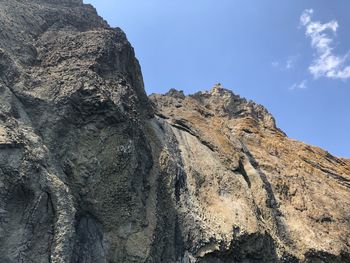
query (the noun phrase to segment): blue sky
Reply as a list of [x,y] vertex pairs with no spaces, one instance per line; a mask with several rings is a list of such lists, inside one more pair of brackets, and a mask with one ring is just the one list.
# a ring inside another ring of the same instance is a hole
[[135,50],[143,71],[147,93],[163,93],[172,88],[183,90],[188,93],[209,89],[216,83],[220,82],[223,86],[240,95],[264,105],[276,118],[278,126],[286,132],[289,137],[322,147],[337,156],[350,157],[350,11],[350,0],[292,0],[288,1],[274,0],[175,0],[85,0],[85,3],[93,4],[110,25],[121,27],[126,33]]

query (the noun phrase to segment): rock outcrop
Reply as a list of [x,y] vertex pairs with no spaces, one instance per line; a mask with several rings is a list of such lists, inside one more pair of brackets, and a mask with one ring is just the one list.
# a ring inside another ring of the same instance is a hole
[[241,98],[229,91],[217,86],[210,91],[187,96],[173,90],[164,95],[152,95],[151,99],[155,105],[157,120],[165,125],[171,127],[177,142],[186,177],[180,199],[178,213],[182,214],[184,224],[182,232],[184,236],[191,236],[185,243],[191,247],[190,252],[198,262],[349,262],[349,243],[350,239],[349,214],[350,167],[348,161],[337,158],[318,148],[290,139],[276,127],[274,118],[261,106]]
[[186,96],[180,91],[172,90],[164,95],[146,95],[139,64],[125,35],[119,28],[111,28],[96,12],[92,6],[83,4],[81,0],[0,0],[0,262],[9,263],[25,262],[31,263],[184,262],[350,262],[350,161],[332,156],[323,150],[290,139],[277,127],[274,119],[264,107],[243,99],[218,85],[210,91]]

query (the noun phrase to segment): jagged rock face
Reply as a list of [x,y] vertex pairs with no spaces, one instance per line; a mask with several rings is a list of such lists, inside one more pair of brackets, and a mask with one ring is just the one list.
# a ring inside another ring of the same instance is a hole
[[[185,227],[183,231],[189,236],[194,237],[189,241],[191,254],[202,262],[349,262],[349,250],[350,232],[349,223],[350,201],[350,169],[348,161],[337,158],[322,150],[290,139],[276,127],[273,117],[262,107],[239,97],[227,90],[216,86],[212,91],[196,94],[186,97],[179,92],[172,91],[164,95],[152,95],[151,99],[156,107],[159,120],[171,126],[177,139],[186,176],[186,182],[179,205],[186,218],[191,217],[202,236]],[[185,222],[191,222],[188,218]]]
[[121,30],[109,28],[105,22],[97,16],[93,8],[78,1],[0,1],[1,44],[0,116],[0,209],[1,213],[0,252],[2,262],[106,262],[131,259],[125,248],[129,236],[140,231],[147,223],[145,203],[149,194],[148,174],[152,166],[152,156],[140,121],[153,114],[144,90],[140,69],[132,48]]
[[145,96],[140,67],[122,30],[110,28],[90,5],[85,5],[79,0],[59,0],[11,1],[0,0],[0,262],[63,262],[67,263],[144,262],[350,262],[350,161],[333,157],[321,149],[288,139],[284,133],[278,129],[272,116],[261,106],[245,100],[218,86],[211,91],[187,96],[175,89],[164,95]]

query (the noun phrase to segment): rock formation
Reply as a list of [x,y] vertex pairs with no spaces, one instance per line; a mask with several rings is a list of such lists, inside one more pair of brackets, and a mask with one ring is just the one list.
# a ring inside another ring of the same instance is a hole
[[186,263],[201,262],[327,262],[331,263],[350,262],[350,161],[334,157],[321,149],[290,139],[276,126],[274,118],[261,106],[246,100],[218,86],[209,91],[186,96],[181,91],[171,90],[165,95],[152,94],[149,99],[145,93],[140,67],[126,36],[119,28],[112,28],[98,16],[92,6],[83,4],[81,0],[0,0],[0,263],[79,263],[152,262]]

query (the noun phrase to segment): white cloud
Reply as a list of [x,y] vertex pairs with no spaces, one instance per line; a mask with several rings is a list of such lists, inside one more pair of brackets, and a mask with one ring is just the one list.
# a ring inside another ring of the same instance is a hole
[[291,90],[302,89],[306,89],[307,87],[307,81],[305,80],[301,81],[303,82],[293,84],[289,89]]
[[280,63],[276,61],[275,61],[270,64],[274,67],[279,67]]
[[286,69],[292,69],[294,66],[294,61],[292,59],[288,59],[286,63]]
[[299,57],[299,55],[294,55],[296,56],[290,56],[287,60],[285,66],[286,69],[288,70],[294,68],[296,63],[297,63],[297,61]]
[[307,37],[311,39],[311,45],[315,50],[315,57],[313,62],[309,67],[310,73],[316,78],[322,77],[326,77],[336,79],[342,79],[344,80],[350,78],[350,69],[349,52],[343,56],[339,56],[334,54],[332,44],[338,28],[338,22],[334,20],[327,23],[322,24],[321,22],[312,20],[312,16],[314,12],[312,9],[309,9],[304,11],[300,18],[300,24],[305,27],[306,31],[305,33]]
[[313,9],[306,9],[308,10],[304,10],[303,14],[301,15],[300,20],[301,24],[305,26],[309,23],[311,22],[311,16],[313,15],[314,11]]
[[283,71],[286,70],[290,70],[294,68],[299,56],[300,55],[294,55],[296,56],[291,56],[286,59],[286,60],[282,62],[278,61],[274,61],[271,63],[272,67],[274,67],[278,69]]

